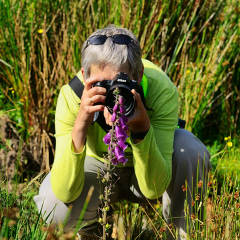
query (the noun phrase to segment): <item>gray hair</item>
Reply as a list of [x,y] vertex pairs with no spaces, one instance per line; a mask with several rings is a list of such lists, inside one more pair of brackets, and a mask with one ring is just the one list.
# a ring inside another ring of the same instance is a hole
[[139,42],[136,37],[131,31],[124,28],[118,28],[113,25],[111,25],[106,28],[95,31],[95,32],[89,36],[100,35],[112,36],[118,34],[122,34],[130,36],[134,41],[126,45],[116,44],[114,43],[112,38],[107,38],[106,42],[102,45],[88,45],[88,41],[86,40],[83,45],[81,54],[82,56],[82,67],[84,68],[85,78],[89,78],[90,72],[90,66],[93,65],[100,66],[98,67],[102,68],[107,65],[110,65],[114,70],[118,71],[121,67],[126,66],[129,68],[129,71],[133,77],[137,80],[139,76],[142,66],[141,56],[142,54],[141,48]]

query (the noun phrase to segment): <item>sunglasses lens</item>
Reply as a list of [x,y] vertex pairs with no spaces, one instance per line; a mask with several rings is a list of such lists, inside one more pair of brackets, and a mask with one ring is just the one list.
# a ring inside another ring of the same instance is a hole
[[[131,43],[132,39],[130,36],[122,34],[116,34],[118,35],[114,35],[110,37],[113,38],[114,43],[119,44],[126,45],[130,43]],[[108,37],[105,35],[96,35],[94,36],[93,36],[88,39],[88,43],[92,45],[103,45],[106,41]]]
[[107,36],[103,35],[97,35],[90,37],[88,40],[88,42],[92,45],[103,45],[105,42],[107,38]]
[[115,43],[118,44],[129,44],[132,40],[132,38],[127,35],[120,34],[116,35],[112,36],[112,39],[113,37]]

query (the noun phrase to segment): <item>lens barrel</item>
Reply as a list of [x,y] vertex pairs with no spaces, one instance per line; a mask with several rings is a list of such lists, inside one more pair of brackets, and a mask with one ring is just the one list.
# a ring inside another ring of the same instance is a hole
[[[129,80],[128,74],[122,72],[118,73],[114,80],[105,80],[98,82],[94,83],[93,86],[102,87],[106,88],[107,92],[105,102],[105,104],[109,112],[112,114],[113,112],[112,110],[115,104],[115,96],[114,92],[117,87],[119,90],[119,95],[121,95],[124,99],[125,100],[124,105],[126,112],[125,111],[125,116],[129,117],[130,116],[134,113],[135,107],[135,98],[131,91],[134,87],[135,90],[137,87],[137,81],[133,80]],[[94,105],[103,104],[101,103],[97,103]]]
[[115,103],[115,96],[113,93],[116,88],[118,88],[120,93],[118,94],[123,97],[125,101],[124,103],[125,111],[126,109],[125,116],[129,117],[130,116],[134,113],[135,103],[135,98],[131,91],[131,88],[128,86],[124,84],[116,84],[110,88],[106,96],[105,103],[105,104],[107,107],[109,112],[112,114],[112,108],[114,107]]

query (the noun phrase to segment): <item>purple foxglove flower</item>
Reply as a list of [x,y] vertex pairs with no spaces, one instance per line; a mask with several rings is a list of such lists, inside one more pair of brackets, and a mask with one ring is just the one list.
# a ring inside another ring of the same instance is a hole
[[123,139],[123,141],[127,141],[125,140],[129,137],[128,136],[126,133],[120,126],[116,125],[115,130],[115,132],[117,139]]
[[124,158],[126,157],[122,157],[118,159],[118,161],[123,163],[124,166],[128,160],[129,159]]
[[124,99],[121,95],[119,98],[119,104],[122,105],[124,104]]
[[118,108],[118,104],[115,104],[113,108],[113,112],[117,112]]
[[112,152],[114,152],[114,149],[117,145],[118,147],[118,144],[114,142],[111,144],[109,144],[108,148],[109,152],[112,148]]
[[121,128],[120,126],[116,125],[115,130],[115,132],[117,139],[125,137],[124,136],[124,132]]
[[124,106],[120,106],[119,109],[121,114],[124,114],[126,111]]
[[127,123],[128,122],[128,118],[124,115],[120,116],[122,117],[124,122]]
[[116,112],[113,112],[111,119],[111,122],[115,122],[116,120],[116,116],[117,116]]
[[125,142],[128,137],[130,137],[125,133],[127,132],[123,131],[124,137],[122,138],[124,142]]
[[118,165],[119,161],[115,158],[113,159],[112,160],[112,164],[117,165]]
[[124,152],[126,150],[128,146],[123,140],[124,139],[119,139],[118,141],[118,145]]
[[103,139],[103,140],[106,145],[110,144],[111,138],[111,134],[112,133],[108,132]]
[[129,128],[125,123],[123,116],[120,116],[119,119],[119,124],[121,128],[125,131],[128,131]]
[[116,146],[114,150],[115,155],[118,160],[123,157],[124,157],[124,153],[122,149],[120,147]]
[[[126,111],[124,105],[124,98],[120,95],[117,100],[119,102],[115,104],[113,108],[113,113],[111,117],[111,121],[113,122],[115,128],[114,132],[110,130],[103,139],[104,143],[108,145],[108,155],[111,160],[112,164],[117,165],[121,161],[124,165],[129,160],[125,158],[124,150],[125,151],[126,150],[128,146],[125,142],[128,137],[126,133],[129,129],[127,125],[128,119],[124,114]],[[118,108],[120,112],[120,114],[119,115]]]

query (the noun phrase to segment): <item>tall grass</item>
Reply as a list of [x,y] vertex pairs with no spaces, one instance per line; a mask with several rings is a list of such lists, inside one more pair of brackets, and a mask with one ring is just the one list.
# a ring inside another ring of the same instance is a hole
[[[240,50],[239,46],[240,26],[239,20],[240,2],[236,0],[193,0],[187,1],[175,0],[143,1],[131,0],[104,1],[96,0],[68,1],[24,0],[20,1],[12,0],[0,0],[0,115],[8,114],[17,127],[22,141],[28,144],[33,156],[39,160],[42,165],[42,170],[50,170],[49,158],[50,152],[54,152],[54,146],[52,142],[54,130],[54,116],[57,97],[61,86],[69,81],[79,70],[81,66],[81,46],[88,36],[97,29],[113,24],[132,30],[139,40],[143,51],[143,57],[152,61],[163,69],[171,78],[179,90],[180,109],[178,114],[187,121],[187,130],[192,131],[204,141],[211,144],[216,140],[220,143],[224,136],[230,136],[237,139],[240,127],[240,95],[239,91],[240,81]],[[193,227],[188,234],[193,234],[196,238],[203,234],[205,238],[219,239],[218,236],[229,237],[239,234],[239,199],[236,194],[239,181],[234,189],[234,183],[238,173],[237,168],[240,155],[238,149],[234,148],[233,152],[227,152],[226,157],[219,158],[215,155],[213,162],[216,172],[212,181],[214,185],[209,184],[209,191],[210,206],[207,198],[202,203],[204,207],[211,206],[209,221],[202,226],[193,216],[187,216],[193,220]],[[33,238],[44,239],[52,230],[42,232],[40,219],[28,213],[33,211],[29,201],[31,197],[16,198],[15,202],[24,204],[15,208],[23,217],[16,215],[10,224],[11,218],[7,210],[3,212],[6,207],[15,207],[7,199],[12,199],[7,192],[0,191],[6,201],[1,209],[1,238],[18,238],[19,235]],[[145,209],[132,206],[126,210],[126,205],[120,205],[118,214],[124,230],[128,235],[137,239],[143,236],[143,232],[150,227],[157,239],[164,239],[166,226],[161,216],[160,208],[155,206],[152,214]],[[226,172],[235,175],[233,180],[224,177]],[[131,219],[123,214],[129,211],[132,212]],[[11,144],[8,140],[10,146],[3,146],[11,150]],[[219,187],[216,178],[220,180]]]
[[[192,197],[192,205],[195,209],[191,215],[189,209],[185,207],[185,218],[189,223],[189,227],[187,233],[189,239],[240,239],[240,209],[239,184],[237,177],[232,177],[227,170],[223,175],[218,165],[210,176],[206,188],[204,196],[197,194]],[[38,180],[37,178],[29,184],[25,183],[22,192],[17,191],[12,193],[8,192],[2,182],[0,186],[0,239],[75,239],[75,234],[74,230],[64,234],[60,225],[60,231],[52,225],[46,225],[37,212],[33,202],[32,197],[37,194]],[[133,239],[137,240],[154,239],[166,239],[166,230],[168,229],[175,239],[179,234],[179,229],[171,225],[167,225],[162,215],[161,201],[154,205],[142,206],[125,201],[113,205],[114,214],[113,215],[113,228],[112,239]],[[224,162],[233,162],[240,158],[240,153],[238,148],[226,148],[216,156]],[[220,173],[223,177],[221,184],[218,183],[217,176]],[[201,189],[203,185],[199,182],[196,187]],[[237,153],[232,156],[232,152]],[[18,190],[21,186],[16,186]]]
[[[24,141],[35,140],[35,144],[46,159],[51,148],[50,142],[51,136],[54,132],[54,115],[57,96],[62,85],[66,83],[79,71],[81,55],[80,50],[83,43],[90,34],[97,29],[112,23],[132,30],[139,39],[143,52],[143,57],[150,59],[166,71],[174,83],[178,86],[180,95],[180,114],[187,122],[187,128],[203,138],[210,138],[203,134],[205,129],[212,134],[228,132],[238,135],[239,119],[239,94],[238,87],[240,82],[239,77],[239,1],[235,0],[209,1],[203,0],[199,1],[195,0],[185,1],[176,0],[172,1],[127,1],[123,0],[106,2],[97,0],[91,1],[33,1],[25,0],[21,1],[5,0],[0,2],[0,64],[1,94],[6,97],[2,106],[4,110],[16,109],[10,114],[16,123]],[[212,117],[218,121],[218,126],[213,132],[211,124]]]
[[[205,191],[205,195],[202,195],[202,191],[203,186],[201,181],[197,182],[198,193],[192,196],[192,212],[190,215],[187,203],[185,207],[185,218],[189,225],[187,229],[187,239],[240,239],[240,213],[239,180],[238,176],[231,174],[235,171],[230,167],[223,168],[220,164],[214,167],[214,168],[209,177]],[[180,230],[171,224],[167,225],[162,214],[161,201],[154,205],[149,205],[144,207],[137,204],[133,204],[126,202],[118,203],[117,210],[115,213],[115,227],[114,236],[120,237],[117,239],[166,239],[166,229],[176,240],[180,233]],[[227,162],[234,163],[239,160],[240,156],[239,149],[227,147],[216,154],[217,162]],[[222,181],[218,182],[219,174]]]

